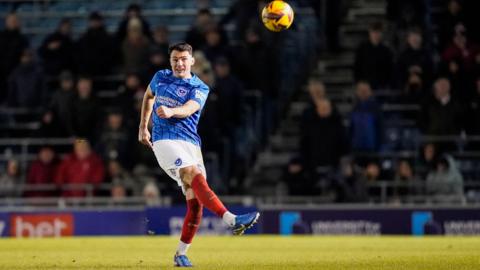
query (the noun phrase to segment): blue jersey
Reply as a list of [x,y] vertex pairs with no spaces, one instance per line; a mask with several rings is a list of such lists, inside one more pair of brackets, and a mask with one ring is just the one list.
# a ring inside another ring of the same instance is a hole
[[[160,140],[183,140],[198,145],[202,144],[200,138],[197,132],[197,126],[200,118],[201,112],[205,104],[209,91],[209,87],[204,83],[195,75],[187,79],[175,78],[171,70],[160,70],[154,76],[150,83],[150,87],[155,98],[152,116],[153,123],[152,138],[153,142]],[[189,100],[194,100],[200,104],[200,109],[190,116],[186,118],[176,118],[162,119],[156,113],[157,108],[162,105],[170,108],[182,106]]]

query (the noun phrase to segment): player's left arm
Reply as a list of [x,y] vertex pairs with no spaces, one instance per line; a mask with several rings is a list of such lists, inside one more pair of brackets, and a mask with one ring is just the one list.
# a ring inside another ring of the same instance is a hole
[[158,107],[157,111],[157,115],[161,118],[186,118],[190,116],[196,112],[201,108],[200,104],[197,101],[193,100],[188,100],[184,105],[177,107],[171,108],[164,106],[162,106]]

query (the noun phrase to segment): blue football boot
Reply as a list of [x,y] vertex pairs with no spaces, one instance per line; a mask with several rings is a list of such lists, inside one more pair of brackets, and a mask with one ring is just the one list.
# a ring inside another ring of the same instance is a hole
[[174,259],[174,266],[177,267],[193,267],[193,266],[186,255],[181,255],[175,254]]
[[246,230],[252,227],[257,221],[261,213],[257,212],[252,212],[242,215],[237,215],[235,219],[235,224],[232,228],[232,231],[234,235],[242,235],[245,231]]

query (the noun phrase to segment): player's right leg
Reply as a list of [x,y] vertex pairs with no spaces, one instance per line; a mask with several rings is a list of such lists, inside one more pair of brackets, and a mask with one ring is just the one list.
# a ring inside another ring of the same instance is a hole
[[190,267],[193,266],[186,255],[194,236],[197,231],[200,224],[203,210],[202,206],[196,198],[192,189],[188,187],[184,187],[187,205],[187,212],[185,217],[180,240],[176,253],[174,257],[174,266],[181,267]]
[[258,212],[254,212],[243,215],[239,215],[237,216],[228,211],[224,205],[214,192],[210,188],[205,178],[197,166],[188,166],[180,169],[180,176],[184,184],[192,188],[196,198],[208,209],[220,217],[232,228],[233,234],[240,235],[244,233],[244,231],[253,226],[257,221],[260,215]]

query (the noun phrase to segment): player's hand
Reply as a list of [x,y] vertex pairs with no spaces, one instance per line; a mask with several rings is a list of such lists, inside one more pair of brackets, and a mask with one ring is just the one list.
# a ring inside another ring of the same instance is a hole
[[151,137],[150,133],[148,129],[149,128],[140,128],[139,131],[138,137],[138,141],[143,144],[150,147],[151,149],[153,146],[153,145],[150,139]]
[[157,115],[161,118],[171,118],[174,114],[173,110],[172,109],[165,106],[159,106],[156,111]]

